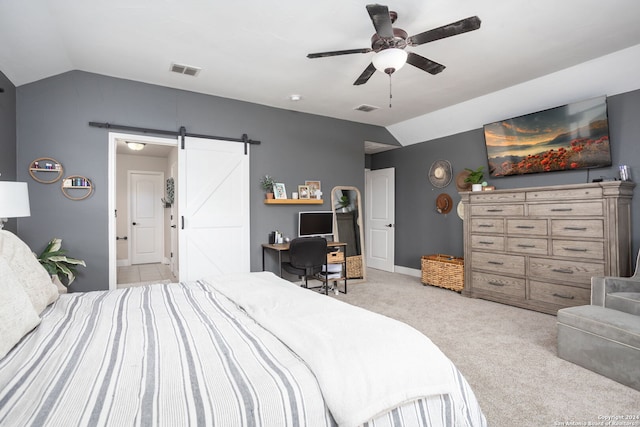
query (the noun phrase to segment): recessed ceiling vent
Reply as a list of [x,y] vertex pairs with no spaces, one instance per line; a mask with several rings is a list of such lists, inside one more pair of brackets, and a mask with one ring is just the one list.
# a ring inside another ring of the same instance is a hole
[[380,108],[375,106],[364,104],[362,104],[355,108],[356,111],[369,112],[379,109]]
[[175,63],[171,65],[171,71],[177,73],[196,77],[201,70],[201,68],[186,65],[182,64],[177,64]]

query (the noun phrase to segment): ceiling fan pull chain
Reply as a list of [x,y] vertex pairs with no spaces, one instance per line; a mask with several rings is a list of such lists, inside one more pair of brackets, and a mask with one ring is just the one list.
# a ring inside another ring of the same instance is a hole
[[392,108],[392,80],[391,73],[389,73],[389,108]]

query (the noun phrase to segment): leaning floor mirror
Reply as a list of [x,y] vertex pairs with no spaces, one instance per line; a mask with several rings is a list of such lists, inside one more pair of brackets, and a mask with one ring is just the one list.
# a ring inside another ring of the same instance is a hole
[[337,186],[332,189],[331,196],[335,222],[334,231],[334,236],[336,240],[347,244],[346,249],[346,260],[347,278],[351,280],[366,280],[366,275],[364,245],[362,212],[360,191],[356,187],[350,186]]

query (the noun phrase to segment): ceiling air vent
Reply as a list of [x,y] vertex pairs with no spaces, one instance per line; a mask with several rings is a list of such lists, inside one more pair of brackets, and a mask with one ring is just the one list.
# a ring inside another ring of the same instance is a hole
[[363,104],[355,108],[356,111],[369,112],[379,109],[379,107]]
[[197,76],[197,75],[201,70],[201,68],[186,65],[173,63],[171,66],[171,71],[177,73],[192,76]]

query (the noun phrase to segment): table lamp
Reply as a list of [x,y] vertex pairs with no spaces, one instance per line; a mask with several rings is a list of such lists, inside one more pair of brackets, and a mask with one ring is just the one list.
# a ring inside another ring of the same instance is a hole
[[2,229],[8,218],[21,217],[25,217],[30,216],[30,208],[28,192],[28,187],[26,182],[22,182],[0,181],[0,229]]

